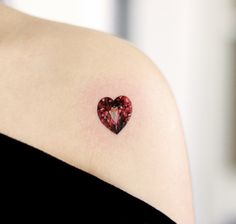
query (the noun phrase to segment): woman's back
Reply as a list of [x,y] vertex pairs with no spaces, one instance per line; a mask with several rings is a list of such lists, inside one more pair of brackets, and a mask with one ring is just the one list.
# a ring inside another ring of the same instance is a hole
[[[193,223],[191,187],[186,153],[182,131],[175,103],[167,85],[160,73],[150,60],[135,48],[124,41],[106,34],[82,28],[42,20],[19,13],[0,6],[1,13],[0,18],[0,30],[2,35],[0,41],[0,132],[36,148],[71,165],[89,173],[111,184],[144,201],[162,212],[178,223]],[[97,114],[97,103],[104,97],[109,97],[114,99],[121,95],[128,96],[132,103],[132,114],[130,120],[118,135],[114,134],[101,123]]]

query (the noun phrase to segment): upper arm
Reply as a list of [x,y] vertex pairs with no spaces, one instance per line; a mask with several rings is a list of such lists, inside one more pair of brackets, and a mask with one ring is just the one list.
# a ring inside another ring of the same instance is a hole
[[[160,72],[150,60],[135,48],[122,41],[113,40],[105,47],[103,46],[101,51],[91,56],[97,59],[93,61],[94,67],[87,78],[87,82],[80,87],[84,90],[79,95],[78,101],[81,106],[78,108],[78,120],[80,123],[80,131],[82,138],[82,144],[79,146],[91,153],[89,171],[95,175],[113,184],[147,202],[163,212],[178,223],[193,223],[192,197],[191,192],[191,184],[185,143],[178,110],[173,96],[167,83]],[[121,132],[117,136],[108,130],[99,120],[96,111],[97,104],[100,99],[104,97],[108,97],[115,98],[121,95],[128,96],[132,102],[133,111],[130,120]]]

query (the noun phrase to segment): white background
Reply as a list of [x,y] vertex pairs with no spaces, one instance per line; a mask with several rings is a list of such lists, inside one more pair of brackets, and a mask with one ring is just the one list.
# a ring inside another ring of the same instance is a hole
[[[232,160],[236,153],[235,131],[236,127],[236,97],[236,33],[234,27],[236,23],[236,0],[109,0],[7,0],[7,4],[18,9],[37,16],[50,19],[88,27],[120,35],[120,25],[125,27],[129,30],[122,35],[133,42],[155,62],[167,78],[174,92],[181,113],[185,131],[193,180],[194,202],[198,224],[236,224],[236,159]],[[121,11],[119,6],[125,3],[129,6],[126,11]],[[120,21],[127,20],[125,24]]]

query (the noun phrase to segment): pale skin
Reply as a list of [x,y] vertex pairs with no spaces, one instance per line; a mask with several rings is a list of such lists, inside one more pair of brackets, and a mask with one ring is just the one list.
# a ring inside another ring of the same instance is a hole
[[[113,36],[92,30],[44,20],[27,15],[6,7],[0,4],[0,132],[30,145],[91,174],[113,185],[146,202],[162,212],[178,223],[187,224],[194,224],[191,182],[188,160],[181,123],[175,101],[167,83],[158,69],[144,54],[127,42]],[[108,130],[100,121],[97,115],[96,109],[98,101],[104,97],[115,98],[120,95],[126,95],[131,99],[133,106],[133,111],[131,119],[121,132],[117,135]]]

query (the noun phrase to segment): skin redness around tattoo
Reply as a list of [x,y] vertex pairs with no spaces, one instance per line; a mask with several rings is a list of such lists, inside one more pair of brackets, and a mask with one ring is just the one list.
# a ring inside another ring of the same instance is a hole
[[130,100],[127,96],[119,96],[114,100],[109,97],[105,97],[101,99],[98,103],[97,110],[98,116],[103,125],[113,132],[113,133],[118,134],[125,126],[129,120],[131,116],[132,112],[132,104]]

